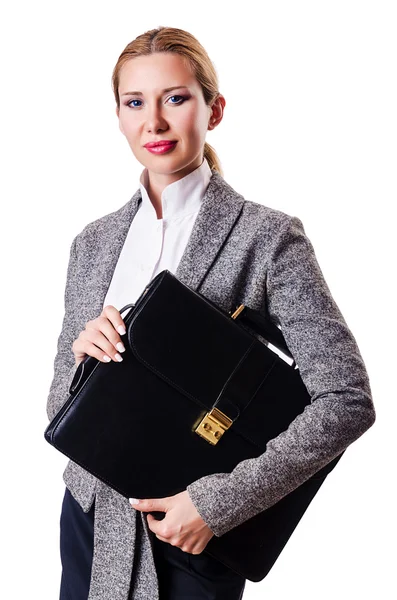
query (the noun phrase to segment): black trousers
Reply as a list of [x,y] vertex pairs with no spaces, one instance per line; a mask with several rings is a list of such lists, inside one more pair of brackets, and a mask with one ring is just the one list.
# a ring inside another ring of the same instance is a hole
[[[197,555],[187,553],[176,547],[155,538],[153,553],[159,581],[160,600],[242,600],[246,579],[203,552]],[[93,553],[95,500],[89,512],[85,514],[66,486],[60,520],[60,549],[62,569],[60,600],[87,600],[89,591]]]

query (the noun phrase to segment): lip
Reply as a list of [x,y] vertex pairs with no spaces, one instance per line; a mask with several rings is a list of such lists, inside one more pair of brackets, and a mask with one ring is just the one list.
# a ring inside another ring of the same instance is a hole
[[145,147],[149,148],[158,146],[171,145],[178,143],[174,140],[159,140],[161,141],[149,142],[146,145],[145,143]]
[[177,143],[176,141],[174,142],[170,142],[153,145],[145,145],[146,149],[150,152],[156,154],[161,154],[166,153],[172,151],[175,147]]

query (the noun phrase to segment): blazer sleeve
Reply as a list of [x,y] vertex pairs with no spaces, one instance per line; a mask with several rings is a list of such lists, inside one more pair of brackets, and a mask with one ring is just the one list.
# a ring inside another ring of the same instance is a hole
[[270,317],[281,326],[285,340],[294,357],[311,399],[305,410],[294,419],[286,430],[267,443],[265,452],[258,457],[244,460],[238,464],[231,473],[217,473],[205,476],[187,486],[188,493],[200,515],[217,537],[271,506],[298,487],[343,451],[374,424],[375,414],[369,380],[364,363],[356,342],[330,292],[316,258],[314,250],[300,219],[287,215],[273,239],[268,257],[266,281],[267,304]]
[[53,377],[48,395],[46,409],[49,420],[51,421],[67,399],[69,395],[69,388],[74,376],[77,367],[72,349],[72,345],[79,332],[76,332],[75,319],[76,295],[78,294],[76,273],[77,271],[77,257],[76,248],[78,235],[76,236],[71,244],[64,297],[64,305],[65,311],[61,331],[57,343],[57,350],[53,365]]

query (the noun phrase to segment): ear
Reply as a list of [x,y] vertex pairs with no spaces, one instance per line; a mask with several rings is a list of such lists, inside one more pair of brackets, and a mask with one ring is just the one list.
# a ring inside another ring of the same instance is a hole
[[226,105],[226,101],[223,95],[219,93],[217,97],[211,106],[211,116],[209,120],[208,127],[210,129],[214,129],[221,121],[223,117],[225,105]]

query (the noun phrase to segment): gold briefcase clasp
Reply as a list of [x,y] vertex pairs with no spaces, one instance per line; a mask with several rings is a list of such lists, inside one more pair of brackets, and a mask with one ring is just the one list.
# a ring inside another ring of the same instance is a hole
[[218,409],[215,406],[211,411],[206,414],[195,430],[195,432],[211,444],[216,445],[219,440],[227,429],[230,427],[233,422],[230,418]]

